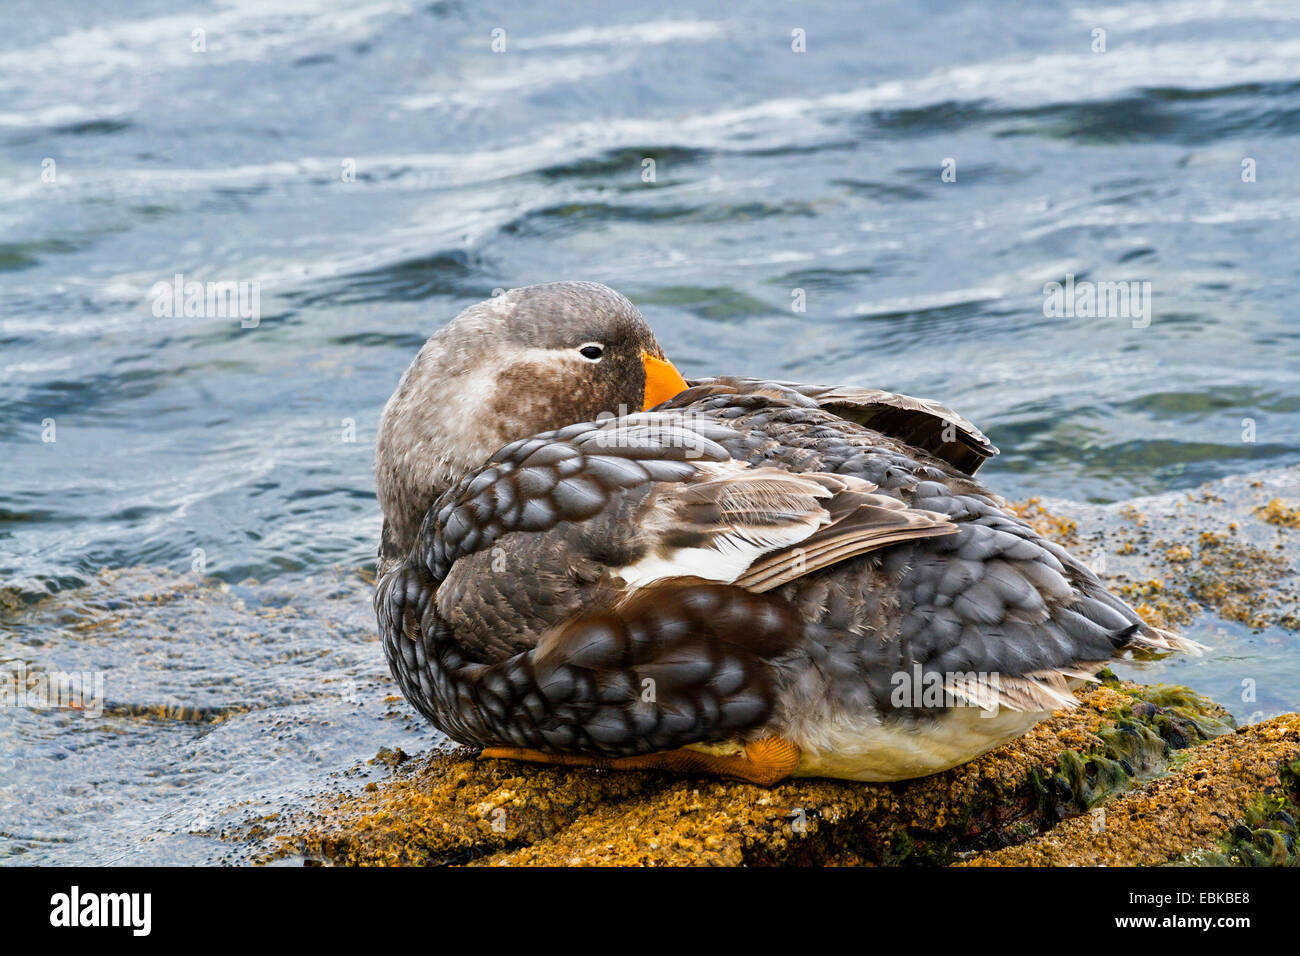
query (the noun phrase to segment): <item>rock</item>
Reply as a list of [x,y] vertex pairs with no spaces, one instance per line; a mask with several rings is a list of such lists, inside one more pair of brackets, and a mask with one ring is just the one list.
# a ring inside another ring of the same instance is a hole
[[[1285,865],[1294,859],[1294,823],[1277,831],[1263,828],[1264,819],[1256,819],[1258,830],[1234,823],[1273,800],[1282,805],[1295,805],[1300,767],[1300,715],[1290,714],[1248,727],[1195,749],[1177,772],[1108,801],[1095,815],[1064,820],[1058,827],[1018,845],[975,855],[966,865],[989,866],[1099,865],[1112,866],[1151,865],[1173,862],[1224,865],[1247,847],[1264,849],[1262,857],[1247,862]],[[1291,820],[1279,809],[1279,822]]]
[[[270,855],[298,854],[310,861],[349,864],[421,864],[478,863],[509,865],[634,864],[638,865],[915,863],[942,864],[1021,843],[1167,769],[1171,757],[1183,748],[1217,738],[1236,741],[1230,716],[1217,705],[1182,688],[1144,687],[1112,681],[1085,694],[1080,709],[1062,712],[1013,743],[952,771],[899,784],[861,784],[833,781],[794,781],[769,789],[739,783],[645,773],[574,770],[475,758],[462,752],[414,758],[374,790],[338,796],[288,824]],[[1291,733],[1300,749],[1300,720]]]
[[1015,509],[1041,533],[1070,548],[1152,624],[1178,630],[1204,611],[1258,629],[1274,625],[1300,632],[1300,577],[1294,573],[1300,556],[1300,518],[1300,467],[1220,480],[1190,492],[1172,492],[1118,505],[1097,505],[1033,498]]

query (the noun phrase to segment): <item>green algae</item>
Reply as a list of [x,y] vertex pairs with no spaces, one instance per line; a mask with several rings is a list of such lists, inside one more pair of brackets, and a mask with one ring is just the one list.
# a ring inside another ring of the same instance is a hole
[[[1276,799],[1281,781],[1294,778],[1294,768],[1300,761],[1300,715],[1289,713],[1188,748],[1178,772],[1158,777],[1115,797],[1088,814],[1076,815],[1028,841],[963,860],[963,865],[990,866],[1124,866],[1173,864],[1180,865],[1220,865],[1227,861],[1222,841],[1228,839],[1237,847],[1247,845],[1244,856],[1270,862],[1280,857],[1278,846],[1287,847],[1287,834],[1278,828],[1296,816]],[[1288,817],[1273,817],[1279,807]],[[1294,786],[1286,798],[1294,803]],[[1260,803],[1262,793],[1272,802]]]
[[1040,817],[1057,820],[1091,810],[1143,782],[1170,772],[1186,758],[1174,759],[1177,752],[1235,730],[1235,721],[1223,707],[1186,687],[1163,685],[1144,686],[1120,683],[1107,668],[1099,676],[1105,686],[1123,695],[1128,700],[1105,711],[1110,724],[1094,731],[1099,745],[1086,751],[1063,751],[1059,756],[1055,774],[1045,777],[1033,775],[1034,796]]
[[1181,749],[1235,730],[1238,724],[1227,710],[1212,700],[1184,686],[1158,684],[1154,685],[1127,685],[1121,690],[1136,701],[1125,713],[1118,714],[1118,719],[1137,715],[1150,721],[1153,727],[1172,749]]

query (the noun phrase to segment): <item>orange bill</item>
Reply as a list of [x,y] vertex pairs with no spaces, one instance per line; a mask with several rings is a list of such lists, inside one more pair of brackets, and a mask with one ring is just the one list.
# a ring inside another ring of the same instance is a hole
[[671,362],[657,358],[647,352],[642,351],[641,356],[645,371],[645,384],[643,410],[647,410],[670,399],[689,387],[686,382]]

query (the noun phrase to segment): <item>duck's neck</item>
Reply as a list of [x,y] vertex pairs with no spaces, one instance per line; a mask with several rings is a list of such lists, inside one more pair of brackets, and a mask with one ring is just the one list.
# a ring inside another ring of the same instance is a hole
[[[435,336],[417,356],[383,411],[377,436],[375,466],[377,496],[386,521],[380,552],[382,557],[400,558],[409,553],[429,508],[440,495],[509,440],[504,431],[505,425],[486,413],[478,375],[450,372]],[[491,378],[491,370],[484,370],[484,378]]]

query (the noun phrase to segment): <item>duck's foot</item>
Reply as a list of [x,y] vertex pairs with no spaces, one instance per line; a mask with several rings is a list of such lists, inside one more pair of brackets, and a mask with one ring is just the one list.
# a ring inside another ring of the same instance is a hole
[[494,759],[508,759],[568,766],[580,766],[612,770],[663,770],[680,773],[704,773],[766,786],[771,786],[789,776],[798,764],[801,752],[796,744],[778,737],[770,737],[746,743],[743,755],[717,755],[687,748],[630,757],[604,758],[570,754],[552,754],[526,748],[496,747],[484,748],[479,756]]

